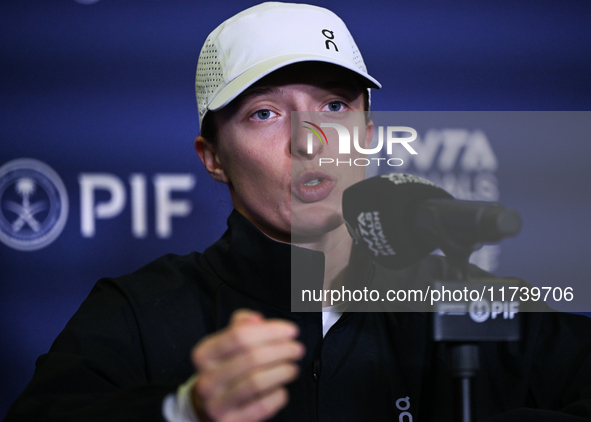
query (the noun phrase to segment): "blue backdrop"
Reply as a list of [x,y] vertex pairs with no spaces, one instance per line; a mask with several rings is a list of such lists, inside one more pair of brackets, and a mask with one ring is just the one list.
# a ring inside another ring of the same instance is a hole
[[[222,234],[230,207],[226,188],[209,180],[191,146],[199,128],[193,89],[197,58],[204,39],[221,21],[256,2],[244,1],[205,2],[182,0],[75,0],[45,1],[22,0],[0,4],[0,128],[0,233],[20,232],[21,244],[5,233],[0,246],[0,419],[33,374],[35,357],[45,352],[99,277],[128,273],[163,253],[202,250]],[[554,2],[546,1],[454,2],[450,1],[392,2],[339,0],[311,2],[334,10],[346,22],[364,56],[368,69],[385,87],[372,95],[375,110],[590,110],[591,100],[591,5],[588,1]],[[557,136],[550,143],[531,138],[491,144],[499,166],[495,172],[500,201],[519,210],[525,220],[522,235],[501,245],[496,272],[501,275],[515,275],[546,286],[557,280],[588,278],[591,225],[588,221],[591,198],[589,191],[591,146],[588,133],[574,139]],[[23,251],[23,245],[39,249]]]

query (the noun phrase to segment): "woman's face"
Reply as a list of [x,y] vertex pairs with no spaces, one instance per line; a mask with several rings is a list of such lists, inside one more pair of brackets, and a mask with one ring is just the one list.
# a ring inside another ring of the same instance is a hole
[[[343,189],[364,178],[364,167],[349,166],[319,165],[319,158],[336,158],[338,147],[335,129],[324,129],[327,134],[334,132],[327,145],[315,139],[311,151],[307,144],[309,130],[302,128],[301,122],[296,122],[292,130],[292,112],[299,111],[298,120],[314,120],[315,115],[308,112],[338,113],[334,117],[343,116],[347,112],[364,110],[364,90],[350,71],[331,65],[319,63],[304,63],[283,68],[262,79],[214,116],[218,134],[215,149],[216,160],[223,172],[223,181],[229,185],[234,207],[267,235],[277,240],[288,242],[297,238],[302,240],[322,236],[343,224],[341,205]],[[364,133],[362,120],[360,138],[371,137],[371,126]],[[346,159],[358,157],[352,153]]]

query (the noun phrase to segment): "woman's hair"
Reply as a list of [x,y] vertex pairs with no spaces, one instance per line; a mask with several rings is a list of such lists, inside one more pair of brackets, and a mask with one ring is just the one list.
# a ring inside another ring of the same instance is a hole
[[214,118],[214,111],[209,111],[204,117],[201,126],[200,135],[208,141],[212,145],[217,145],[217,129]]

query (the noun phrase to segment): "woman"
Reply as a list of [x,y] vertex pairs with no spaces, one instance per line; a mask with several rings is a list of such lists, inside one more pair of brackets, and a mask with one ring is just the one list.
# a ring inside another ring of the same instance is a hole
[[[368,87],[378,87],[375,80],[367,75],[362,60],[356,66],[353,59],[356,47],[346,43],[348,31],[336,16],[326,10],[304,5],[265,4],[245,11],[230,20],[230,29],[223,24],[208,38],[204,51],[211,39],[220,39],[230,31],[253,34],[258,32],[253,21],[239,31],[240,19],[251,19],[253,14],[266,23],[297,13],[305,13],[310,34],[298,34],[303,44],[316,35],[318,50],[301,54],[307,47],[293,50],[301,53],[293,58],[288,48],[266,54],[273,63],[272,72],[260,79],[260,69],[253,84],[242,84],[240,94],[212,112],[207,106],[200,114],[203,134],[194,141],[197,152],[212,178],[229,185],[234,208],[267,236],[275,240],[325,252],[324,289],[339,287],[347,267],[353,243],[343,222],[341,207],[343,190],[364,178],[364,167],[318,167],[319,157],[336,157],[337,144],[314,139],[312,149],[308,147],[305,130],[295,131],[300,121],[320,113],[336,113],[354,118],[369,109]],[[236,313],[227,329],[204,340],[193,351],[193,360],[200,375],[193,389],[194,401],[212,416],[223,419],[226,415],[244,414],[245,420],[260,420],[270,416],[287,403],[285,384],[297,377],[298,367],[294,362],[304,356],[304,347],[294,339],[298,332],[297,327],[286,322],[265,320],[259,313],[241,311]],[[225,40],[224,49],[255,50],[258,42],[249,37],[248,44],[240,44],[240,39]],[[216,97],[200,103],[199,94],[203,81],[197,68],[198,104],[215,104]],[[370,121],[361,135],[368,143],[371,139],[372,125]],[[258,56],[255,51],[244,56]],[[202,408],[200,417],[206,419]],[[339,315],[333,313],[332,322]],[[266,61],[257,57],[259,64]]]
[[[335,157],[336,142],[323,143],[316,140],[311,153],[307,152],[305,132],[292,135],[292,112],[302,111],[346,114],[351,111],[363,112],[367,107],[367,91],[351,71],[327,63],[305,62],[284,67],[257,82],[221,110],[208,117],[215,128],[215,143],[202,136],[198,137],[195,144],[199,156],[214,179],[228,184],[234,208],[271,239],[325,252],[324,289],[337,288],[346,270],[353,241],[344,225],[341,208],[343,190],[364,177],[364,167],[318,167],[318,157]],[[260,315],[242,312],[235,315],[233,324],[224,332],[208,339],[194,350],[193,357],[200,375],[195,391],[195,398],[208,397],[213,403],[210,411],[215,417],[226,411],[227,402],[240,407],[247,401],[248,412],[256,413],[256,418],[269,416],[287,401],[284,384],[294,378],[298,372],[294,360],[303,357],[303,347],[292,339],[296,332],[295,327],[272,322],[265,322]],[[233,350],[220,364],[218,350]],[[240,347],[233,343],[238,338],[248,342]],[[287,332],[278,339],[278,325]],[[367,125],[367,140],[371,139],[371,125]],[[236,374],[228,380],[228,367]],[[228,389],[223,383],[239,385]],[[257,334],[240,334],[256,330]],[[255,361],[244,356],[256,356]],[[206,370],[212,366],[212,374]]]

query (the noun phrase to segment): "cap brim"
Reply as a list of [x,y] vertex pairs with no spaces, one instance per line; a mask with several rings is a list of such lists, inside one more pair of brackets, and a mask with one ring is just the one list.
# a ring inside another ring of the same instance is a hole
[[367,82],[367,88],[381,89],[381,85],[376,79],[354,67],[346,63],[328,59],[322,56],[316,56],[308,54],[291,54],[289,55],[277,56],[260,63],[250,68],[238,76],[219,91],[206,109],[213,111],[223,108],[250,86],[259,80],[276,70],[291,64],[308,61],[316,61],[334,64],[352,71]]

